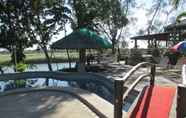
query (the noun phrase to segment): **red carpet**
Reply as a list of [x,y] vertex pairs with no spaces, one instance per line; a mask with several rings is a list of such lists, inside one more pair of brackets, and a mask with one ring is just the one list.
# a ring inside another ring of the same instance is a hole
[[176,88],[170,87],[164,87],[156,86],[152,87],[146,87],[143,91],[136,106],[135,107],[132,113],[131,113],[129,118],[169,118],[169,112],[170,112],[174,97],[176,90]]

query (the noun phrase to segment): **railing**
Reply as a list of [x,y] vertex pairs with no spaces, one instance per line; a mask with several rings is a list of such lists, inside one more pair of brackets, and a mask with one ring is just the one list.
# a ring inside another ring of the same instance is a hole
[[[155,71],[156,69],[154,64],[147,62],[144,62],[140,63],[133,67],[124,77],[120,79],[116,79],[114,82],[114,118],[122,118],[122,110],[123,100],[127,97],[131,90],[133,90],[133,89],[143,78],[150,77],[150,85],[154,85],[155,77]],[[140,68],[144,66],[148,66],[151,67],[151,71],[149,73],[141,75],[142,76],[139,76],[127,90],[124,90],[124,85],[125,83],[133,74],[134,73]]]

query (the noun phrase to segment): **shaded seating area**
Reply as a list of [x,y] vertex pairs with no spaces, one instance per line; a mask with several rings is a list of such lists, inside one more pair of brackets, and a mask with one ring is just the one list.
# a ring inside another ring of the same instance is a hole
[[[76,30],[67,36],[53,43],[51,47],[53,49],[75,49],[79,51],[79,60],[77,65],[78,71],[79,72],[85,72],[85,67],[87,59],[86,58],[86,49],[105,49],[112,48],[112,44],[107,40],[109,39],[103,38],[100,36],[95,32],[86,28],[81,28]],[[88,62],[89,62],[94,58],[93,56],[89,56],[88,58]],[[91,63],[87,63],[89,64]]]
[[165,26],[165,32],[169,32],[171,37],[170,39],[174,44],[184,40],[184,39],[186,36],[186,19],[182,20],[180,22],[176,22],[168,25],[169,26]]
[[134,48],[138,48],[138,42],[137,44],[138,40],[144,41],[148,41],[148,46],[150,43],[154,45],[153,46],[155,49],[158,45],[158,42],[162,41],[160,42],[165,42],[167,47],[168,43],[169,40],[170,42],[170,33],[166,32],[167,33],[160,33],[154,34],[144,35],[132,37],[129,39],[134,40]]

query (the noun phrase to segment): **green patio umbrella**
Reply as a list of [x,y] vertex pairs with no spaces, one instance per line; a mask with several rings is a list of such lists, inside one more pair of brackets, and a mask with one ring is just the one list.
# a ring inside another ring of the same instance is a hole
[[[51,48],[54,49],[79,49],[79,55],[80,59],[79,62],[80,66],[84,66],[80,68],[84,68],[85,61],[86,49],[95,49],[108,48],[112,48],[112,46],[108,39],[100,37],[97,33],[92,31],[85,28],[81,28],[73,32],[67,36],[62,39],[57,41],[52,44]],[[77,69],[80,71],[82,70]],[[85,70],[83,69],[82,69],[83,71]]]

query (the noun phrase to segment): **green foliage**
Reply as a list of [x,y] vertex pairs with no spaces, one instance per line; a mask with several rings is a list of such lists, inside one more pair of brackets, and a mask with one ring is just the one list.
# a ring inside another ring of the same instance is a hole
[[26,47],[31,46],[33,46],[31,44],[37,43],[45,45],[48,44],[53,35],[57,34],[59,31],[63,30],[64,25],[70,17],[69,15],[71,12],[68,8],[64,6],[64,0],[44,0],[46,1],[35,0],[25,1],[27,0],[22,1],[19,3],[7,0],[3,0],[5,1],[0,1],[0,7],[1,5],[0,14],[0,24],[1,22],[0,33],[1,39],[0,41],[1,47],[11,48],[12,45],[16,45],[22,42],[22,45]]
[[[26,70],[27,66],[25,63],[20,62],[20,64],[19,62],[16,66],[16,70],[19,72],[24,72]],[[16,87],[19,87],[17,88],[21,87],[25,87],[26,85],[26,80],[15,80],[15,83]]]
[[0,47],[2,47],[7,49],[10,51],[12,51],[12,47],[16,45],[22,45],[23,49],[25,47],[31,46],[31,42],[26,37],[26,31],[23,26],[26,22],[25,15],[25,11],[27,6],[25,3],[25,6],[21,6],[24,5],[21,3],[12,1],[4,0],[5,1],[0,1],[0,7],[1,5],[0,12]]
[[172,3],[175,8],[178,8],[179,4],[181,0],[172,0]]
[[114,23],[119,27],[124,26],[120,24],[126,24],[126,18],[124,14],[120,12],[122,11],[121,4],[118,0],[109,0],[111,1],[105,0],[69,0],[68,2],[71,7],[72,7],[74,12],[73,15],[74,16],[73,19],[72,24],[74,25],[76,25],[72,27],[76,29],[78,28],[85,27],[89,27],[87,28],[93,29],[96,23],[97,25],[98,21],[104,21],[104,23],[107,23],[109,19],[112,19],[112,23]]
[[180,22],[182,18],[186,18],[186,11],[185,11],[181,13],[176,17],[176,21],[179,22]]
[[108,6],[109,10],[108,8],[107,12],[103,13],[105,14],[103,18],[104,18],[103,20],[105,24],[112,26],[112,28],[117,28],[119,29],[126,25],[128,23],[128,19],[126,18],[126,14],[124,14],[125,12],[124,13],[123,9],[121,5],[121,2],[118,0],[110,0],[112,1],[108,2]]
[[[71,21],[71,25],[72,29],[85,28],[92,29],[90,30],[95,30],[98,32],[104,33],[108,36],[106,37],[111,40],[113,46],[116,45],[117,42],[120,37],[121,36],[117,36],[121,34],[119,31],[123,31],[121,30],[128,22],[128,18],[127,20],[126,15],[123,6],[122,1],[118,0],[68,0],[68,4],[72,7],[73,11],[72,14],[73,18]],[[131,0],[127,1],[126,6],[131,2],[129,1]],[[106,25],[106,27],[104,26],[101,25]],[[117,40],[116,37],[119,37]]]
[[[181,13],[176,17],[176,21],[179,22],[180,22],[181,19],[186,17],[186,11],[185,11]],[[172,0],[172,2],[173,6],[177,9],[180,4],[182,0]]]
[[56,35],[59,31],[63,30],[64,24],[70,19],[70,15],[71,11],[66,7],[64,5],[65,0],[19,0],[18,2],[13,0],[2,0],[4,1],[0,1],[0,47],[2,47],[8,49],[12,54],[12,62],[16,63],[16,60],[18,63],[24,61],[25,57],[23,53],[24,49],[35,44],[37,44],[42,48],[45,53],[48,60],[49,60],[49,57],[47,53],[47,46],[49,42],[55,34]]
[[15,80],[15,84],[17,88],[25,87],[26,85],[26,80]]
[[27,66],[27,64],[21,62],[16,65],[16,70],[19,72],[24,72],[26,70]]

